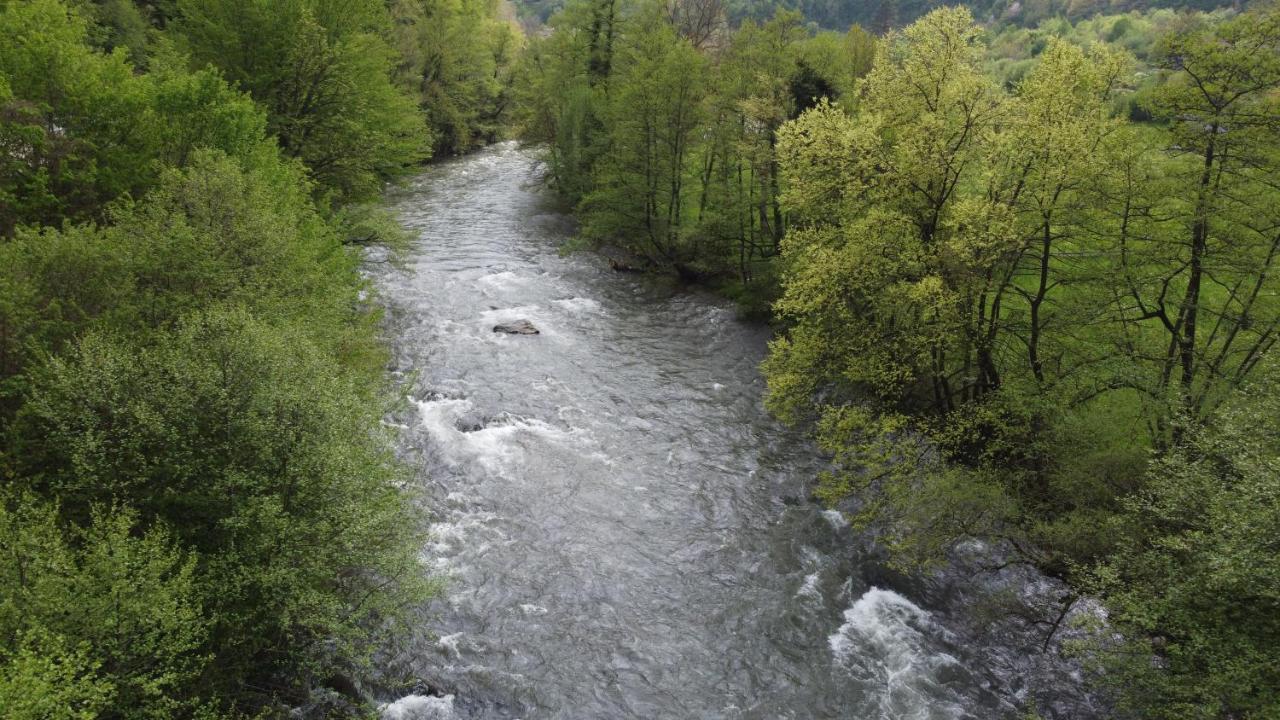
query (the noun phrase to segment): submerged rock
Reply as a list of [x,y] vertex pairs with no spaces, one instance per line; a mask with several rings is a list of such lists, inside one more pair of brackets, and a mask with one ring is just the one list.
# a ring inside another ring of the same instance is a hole
[[493,332],[497,333],[501,333],[525,335],[535,335],[541,332],[530,322],[524,319],[520,319],[509,323],[498,324],[493,327]]

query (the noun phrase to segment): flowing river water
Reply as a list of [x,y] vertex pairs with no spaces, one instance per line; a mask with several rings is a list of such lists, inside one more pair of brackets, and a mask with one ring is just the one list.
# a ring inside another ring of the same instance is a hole
[[[805,438],[776,424],[763,411],[760,373],[769,330],[737,319],[733,306],[706,293],[683,290],[647,277],[614,273],[600,255],[559,253],[574,228],[542,192],[536,155],[506,143],[463,159],[435,165],[395,198],[396,212],[416,239],[401,265],[369,266],[385,304],[397,368],[410,388],[412,407],[402,414],[404,454],[416,466],[435,525],[424,561],[447,584],[440,599],[421,611],[422,630],[384,663],[425,682],[418,694],[387,698],[384,718],[825,718],[957,720],[1017,717],[1029,694],[1070,670],[1027,676],[1026,649],[1003,636],[984,646],[958,634],[955,618],[965,616],[957,595],[886,572],[841,518],[806,499],[821,460]],[[493,324],[527,318],[542,334],[516,337],[492,332]]]

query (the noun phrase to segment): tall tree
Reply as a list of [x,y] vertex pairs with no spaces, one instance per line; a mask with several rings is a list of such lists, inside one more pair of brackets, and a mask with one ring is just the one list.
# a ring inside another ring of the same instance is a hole
[[582,200],[587,222],[584,232],[593,237],[612,238],[634,228],[641,233],[637,249],[659,263],[671,263],[683,259],[683,231],[689,212],[687,173],[702,109],[702,78],[705,72],[704,60],[687,40],[678,37],[673,28],[655,12],[638,19],[621,41],[618,56],[620,68],[611,80],[605,119],[609,129],[608,149],[595,178],[597,188]]
[[1161,173],[1145,183],[1123,187],[1114,211],[1120,225],[1114,245],[1125,287],[1118,309],[1138,328],[1137,357],[1151,366],[1150,392],[1157,400],[1172,396],[1178,409],[1197,415],[1212,409],[1231,388],[1238,386],[1275,342],[1280,325],[1273,268],[1280,250],[1280,217],[1276,213],[1276,175],[1280,167],[1280,103],[1280,12],[1273,4],[1224,22],[1193,27],[1169,36],[1160,51],[1170,78],[1152,98],[1152,110],[1171,119]]
[[392,19],[392,37],[400,59],[396,72],[397,83],[412,93],[418,100],[434,136],[434,146],[437,153],[455,153],[465,151],[497,138],[508,101],[510,68],[522,38],[510,21],[502,17],[497,3],[492,0],[397,0],[390,4]]
[[267,108],[270,128],[287,154],[304,161],[323,189],[339,201],[368,199],[378,192],[382,182],[424,155],[428,137],[424,121],[411,98],[391,83],[396,57],[385,39],[389,33],[389,17],[384,3],[373,0],[289,0],[282,2],[216,0],[210,1],[180,0],[177,27],[195,63],[213,65]]

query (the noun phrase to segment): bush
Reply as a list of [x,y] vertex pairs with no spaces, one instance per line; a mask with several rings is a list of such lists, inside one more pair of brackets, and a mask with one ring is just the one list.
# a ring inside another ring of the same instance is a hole
[[193,316],[137,348],[107,334],[91,333],[65,358],[55,359],[32,374],[30,396],[15,425],[20,484],[41,496],[61,498],[61,518],[74,526],[92,526],[96,508],[118,503],[134,507],[143,526],[170,527],[178,545],[198,555],[191,578],[195,595],[211,623],[202,651],[210,658],[210,692],[232,704],[253,706],[264,700],[246,684],[272,678],[284,692],[339,658],[358,657],[372,642],[371,624],[425,589],[416,556],[416,521],[403,497],[388,436],[372,433],[384,405],[362,380],[340,370],[299,331],[258,321],[236,309]]
[[28,496],[16,496],[0,502],[0,583],[7,589],[0,603],[0,706],[6,707],[6,718],[169,717],[183,710],[205,661],[200,651],[207,628],[196,593],[193,556],[176,548],[170,534],[159,525],[143,531],[134,512],[92,507],[88,523],[64,533],[57,522],[55,509]]

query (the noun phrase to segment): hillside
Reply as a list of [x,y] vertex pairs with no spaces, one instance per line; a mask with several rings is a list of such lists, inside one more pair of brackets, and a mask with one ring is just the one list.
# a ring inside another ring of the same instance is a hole
[[[950,3],[939,0],[713,0],[723,5],[730,20],[736,23],[746,19],[766,20],[781,9],[798,10],[811,22],[825,29],[844,30],[855,24],[879,32],[891,28],[905,26],[935,8],[950,5],[966,5],[979,22],[990,23],[1006,22],[1023,26],[1033,26],[1048,18],[1060,16],[1075,20],[1102,14],[1116,14],[1164,8],[1207,11],[1229,7],[1238,9],[1249,3],[1220,0],[974,0],[962,3]],[[545,22],[564,5],[564,0],[514,0],[521,17],[530,23]]]

